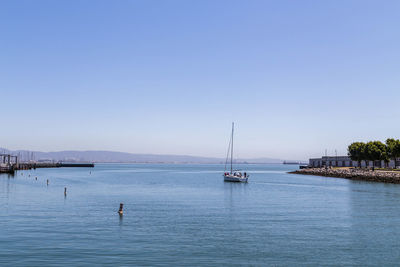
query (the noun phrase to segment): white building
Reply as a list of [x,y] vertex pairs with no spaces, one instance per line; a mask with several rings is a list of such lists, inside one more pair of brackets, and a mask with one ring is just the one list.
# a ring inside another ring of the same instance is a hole
[[[309,167],[323,167],[327,166],[336,167],[358,167],[358,163],[357,161],[353,161],[347,156],[325,156],[321,158],[315,158],[309,159]],[[378,162],[380,161],[375,161],[375,166],[380,166],[384,167],[385,165],[384,161]],[[392,160],[388,163],[390,168],[394,168],[395,164],[394,160]],[[366,167],[366,162],[362,160],[361,165],[362,167]],[[374,166],[373,161],[370,161],[369,164],[370,167]],[[397,164],[397,166],[400,166],[400,162],[398,159]]]

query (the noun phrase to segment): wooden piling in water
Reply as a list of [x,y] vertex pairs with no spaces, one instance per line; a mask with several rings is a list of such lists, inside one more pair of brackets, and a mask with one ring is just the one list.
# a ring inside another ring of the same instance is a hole
[[118,213],[120,216],[123,215],[123,203],[120,203],[120,205]]

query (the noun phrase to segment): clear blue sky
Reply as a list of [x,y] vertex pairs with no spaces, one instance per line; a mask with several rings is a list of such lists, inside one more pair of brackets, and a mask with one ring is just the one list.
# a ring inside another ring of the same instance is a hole
[[48,151],[76,149],[81,150],[101,149],[139,153],[180,154],[223,157],[226,153],[231,121],[237,124],[236,155],[240,157],[272,157],[288,159],[305,159],[323,154],[326,147],[332,155],[335,149],[343,155],[350,141],[374,139],[383,140],[389,137],[400,137],[400,1],[277,1],[221,1],[167,1],[13,1],[0,1],[0,66],[1,118],[0,147]]

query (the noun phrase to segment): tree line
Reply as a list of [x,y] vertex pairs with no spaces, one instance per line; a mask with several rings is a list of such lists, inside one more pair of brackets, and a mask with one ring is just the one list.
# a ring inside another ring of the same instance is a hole
[[373,161],[375,166],[375,161],[379,161],[379,167],[382,167],[380,162],[384,161],[386,167],[388,167],[390,160],[393,159],[395,163],[395,168],[397,168],[397,161],[400,157],[400,143],[399,139],[390,138],[386,140],[386,144],[380,141],[371,141],[366,143],[362,142],[354,142],[348,146],[348,156],[354,161],[358,161],[358,167],[361,167],[361,162],[365,161],[367,167],[369,167],[369,161]]

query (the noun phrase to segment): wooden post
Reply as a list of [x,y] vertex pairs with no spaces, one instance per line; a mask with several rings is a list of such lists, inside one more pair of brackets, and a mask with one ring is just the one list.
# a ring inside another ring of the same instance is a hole
[[47,179],[46,183],[47,181],[47,185],[49,185],[49,180]]
[[123,215],[123,203],[120,203],[119,211],[118,212],[120,216]]
[[67,187],[65,187],[64,190],[64,196],[68,195],[67,194]]

